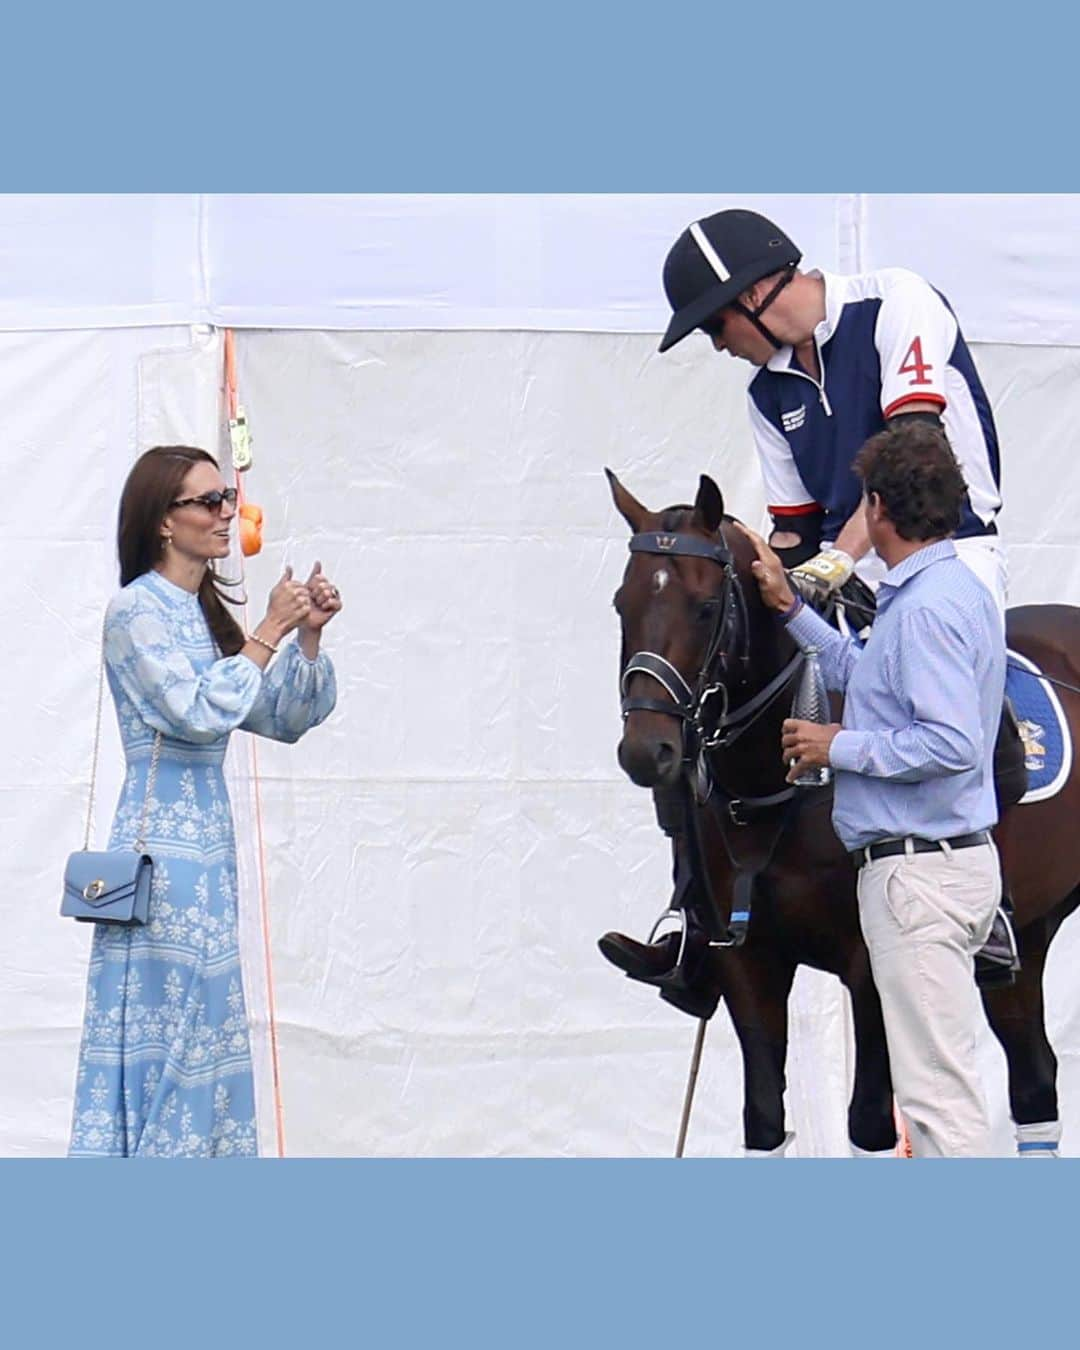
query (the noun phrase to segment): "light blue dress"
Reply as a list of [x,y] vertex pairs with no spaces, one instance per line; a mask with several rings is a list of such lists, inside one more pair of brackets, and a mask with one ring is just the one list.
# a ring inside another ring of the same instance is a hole
[[257,1154],[252,1066],[237,937],[237,877],[233,824],[222,767],[230,733],[237,727],[290,743],[328,717],[337,699],[333,668],[325,653],[309,662],[292,639],[264,673],[245,656],[220,657],[196,597],[151,571],[126,586],[110,603],[106,617],[104,647],[108,681],[115,703],[128,768],[108,847],[129,848],[139,832],[155,732],[164,733],[145,837],[154,864],[149,923],[144,926],[95,925],[70,1147],[71,1156],[222,1156]]

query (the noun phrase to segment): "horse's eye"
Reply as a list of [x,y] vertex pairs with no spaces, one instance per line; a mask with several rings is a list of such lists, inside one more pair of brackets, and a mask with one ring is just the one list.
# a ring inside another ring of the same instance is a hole
[[715,616],[719,603],[718,599],[713,598],[708,600],[698,602],[696,607],[698,621],[703,623],[712,622]]
[[614,594],[611,602],[614,609],[619,612],[622,594],[621,589]]

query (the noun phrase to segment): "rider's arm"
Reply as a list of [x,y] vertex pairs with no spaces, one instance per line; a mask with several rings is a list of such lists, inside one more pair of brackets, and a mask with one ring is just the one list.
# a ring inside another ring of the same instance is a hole
[[[856,562],[868,553],[871,547],[864,512],[864,505],[861,501],[859,506],[837,534],[834,547],[841,550]],[[941,405],[927,399],[907,401],[888,421],[902,421],[908,418],[931,421],[941,427],[940,415]]]
[[855,563],[868,553],[871,547],[865,517],[864,503],[860,500],[860,505],[843,526],[836,538],[834,547],[848,555]]
[[874,329],[874,343],[878,354],[881,378],[880,410],[886,421],[901,412],[932,411],[940,413],[946,406],[946,369],[959,332],[956,320],[941,298],[928,283],[913,273],[899,273],[900,279],[889,287],[882,299]]

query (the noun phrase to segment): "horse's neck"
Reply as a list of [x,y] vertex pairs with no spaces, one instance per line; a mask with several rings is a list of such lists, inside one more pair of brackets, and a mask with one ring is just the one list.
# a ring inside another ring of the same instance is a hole
[[791,697],[785,691],[729,749],[721,749],[716,752],[713,764],[716,780],[732,795],[765,796],[781,791],[785,785],[785,772],[781,752],[781,734],[783,721],[791,714]]

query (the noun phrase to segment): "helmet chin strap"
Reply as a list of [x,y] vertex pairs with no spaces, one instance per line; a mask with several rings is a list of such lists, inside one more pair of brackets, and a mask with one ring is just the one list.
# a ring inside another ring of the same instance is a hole
[[777,352],[787,345],[780,341],[760,319],[760,315],[772,304],[779,294],[792,280],[795,274],[795,268],[793,265],[786,268],[755,310],[751,310],[737,299],[731,306],[748,319]]

